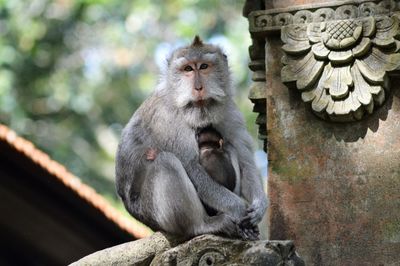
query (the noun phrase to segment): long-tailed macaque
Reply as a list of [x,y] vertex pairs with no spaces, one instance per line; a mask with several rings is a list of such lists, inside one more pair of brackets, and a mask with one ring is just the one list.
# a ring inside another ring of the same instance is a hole
[[[116,176],[117,190],[130,214],[154,230],[158,230],[188,238],[201,234],[214,233],[242,239],[255,239],[259,236],[257,226],[266,211],[267,203],[262,184],[253,159],[252,141],[247,131],[241,114],[233,101],[233,93],[227,59],[219,47],[203,43],[197,35],[190,45],[175,50],[168,60],[168,68],[160,83],[154,92],[136,111],[123,131],[116,158]],[[199,151],[196,139],[196,130],[211,125],[224,137],[224,151],[228,154],[238,180],[233,191],[214,181],[199,162]],[[213,216],[207,215],[204,205],[209,206],[218,212]]]

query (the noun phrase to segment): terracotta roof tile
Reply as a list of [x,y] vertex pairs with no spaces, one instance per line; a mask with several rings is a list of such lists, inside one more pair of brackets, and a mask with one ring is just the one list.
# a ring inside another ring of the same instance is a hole
[[71,173],[61,164],[53,160],[45,153],[37,148],[29,141],[19,136],[5,125],[0,124],[0,141],[6,142],[16,150],[30,159],[57,179],[94,207],[101,211],[107,218],[115,223],[122,229],[133,235],[136,238],[142,238],[150,235],[151,231],[147,228],[138,222],[136,223],[130,219],[124,216],[91,187],[85,184],[77,177]]

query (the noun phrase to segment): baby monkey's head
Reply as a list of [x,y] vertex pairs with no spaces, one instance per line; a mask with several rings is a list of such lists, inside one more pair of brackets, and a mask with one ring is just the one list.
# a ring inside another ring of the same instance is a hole
[[199,148],[200,156],[207,153],[216,151],[221,152],[223,151],[223,138],[221,134],[214,128],[212,126],[208,126],[206,127],[198,130],[196,136]]

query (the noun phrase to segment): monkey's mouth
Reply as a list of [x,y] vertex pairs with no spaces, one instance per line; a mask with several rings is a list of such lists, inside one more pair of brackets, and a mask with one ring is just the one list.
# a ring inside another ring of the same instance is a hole
[[201,99],[200,100],[194,101],[193,104],[194,107],[203,107],[207,105],[207,100]]
[[193,107],[202,108],[210,106],[215,104],[217,102],[213,99],[198,99],[198,100],[190,102],[188,105],[188,107]]

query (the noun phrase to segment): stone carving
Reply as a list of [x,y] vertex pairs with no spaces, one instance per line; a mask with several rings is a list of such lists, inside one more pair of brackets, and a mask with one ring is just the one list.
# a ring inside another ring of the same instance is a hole
[[347,1],[340,1],[306,5],[301,5],[285,8],[262,10],[254,10],[247,15],[250,26],[250,32],[254,35],[260,36],[269,34],[280,30],[281,27],[293,24],[304,24],[344,19],[352,19],[360,17],[377,16],[382,15],[386,16],[398,10],[398,4],[393,0],[385,0],[381,1],[375,0],[349,0]]
[[[265,38],[252,38],[252,44],[249,48],[249,52],[251,61],[249,65],[250,70],[254,73],[252,77],[253,83],[250,88],[249,96],[248,96],[254,105],[253,112],[259,113],[255,123],[259,125],[258,138],[264,141],[264,151],[267,151],[267,139],[266,116],[266,91],[265,89],[266,85],[265,80],[266,82],[265,63]],[[243,14],[246,18],[252,13],[264,7],[264,3],[263,0],[248,0],[245,4],[243,10]],[[271,22],[264,22],[267,24]]]
[[253,11],[249,16],[251,32],[258,36],[280,30],[283,43],[282,48],[285,54],[282,59],[283,66],[281,76],[283,83],[294,84],[301,93],[303,101],[310,104],[313,111],[322,118],[335,121],[343,122],[361,119],[365,113],[372,113],[374,109],[382,104],[389,89],[388,72],[400,70],[400,14],[397,10],[395,1],[386,1],[358,1],[354,5],[352,1],[321,4],[317,6],[307,6],[308,10],[296,10],[292,8],[262,11]]
[[262,265],[269,266],[281,265],[305,266],[304,261],[297,255],[292,241],[244,241],[228,239],[211,235],[204,235],[195,238],[187,242],[156,256],[151,265],[197,265],[201,266],[212,265],[236,265],[240,266],[251,265]]
[[297,89],[301,91],[303,101],[311,104],[313,111],[321,117],[339,121],[349,121],[362,118],[365,112],[372,113],[374,107],[382,104],[385,99],[385,89],[389,90],[386,72],[398,69],[400,65],[400,42],[393,37],[399,37],[399,18],[395,15],[389,17],[384,16],[376,18],[372,17],[313,23],[302,25],[295,24],[283,27],[281,31],[281,39],[285,43],[282,48],[285,54],[282,60],[283,66],[281,73],[282,82],[296,82]]
[[71,264],[71,266],[84,265],[160,265],[197,265],[201,266],[206,265],[272,265],[270,266],[280,265],[305,266],[303,261],[296,252],[292,241],[248,241],[234,240],[211,235],[205,235],[199,236],[187,242],[178,245],[175,239],[166,236],[158,232],[148,238],[126,243],[100,251],[87,256]]

